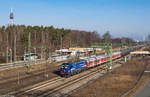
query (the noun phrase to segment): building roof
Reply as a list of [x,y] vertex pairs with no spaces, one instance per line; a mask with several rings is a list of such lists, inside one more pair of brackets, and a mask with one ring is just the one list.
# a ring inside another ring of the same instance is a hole
[[140,55],[138,54],[143,55],[141,54],[145,55],[150,54],[150,52],[148,51],[133,51],[135,52],[131,52],[130,54],[135,55]]

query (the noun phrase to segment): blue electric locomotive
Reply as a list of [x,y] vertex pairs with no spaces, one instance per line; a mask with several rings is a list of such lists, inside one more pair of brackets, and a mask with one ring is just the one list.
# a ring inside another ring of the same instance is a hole
[[77,62],[71,63],[73,62],[67,63],[63,63],[61,67],[60,72],[61,76],[68,77],[71,75],[73,75],[81,72],[87,69],[86,61],[79,61],[81,62]]

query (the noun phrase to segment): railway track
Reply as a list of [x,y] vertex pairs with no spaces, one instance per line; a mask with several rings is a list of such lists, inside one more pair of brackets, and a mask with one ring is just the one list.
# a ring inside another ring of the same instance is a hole
[[[24,89],[20,91],[14,93],[10,93],[11,95],[15,95],[15,96],[19,97],[24,95],[25,96],[27,95],[31,97],[45,97],[50,96],[50,97],[61,93],[57,93],[59,92],[63,89],[65,89],[65,87],[68,87],[72,85],[82,81],[83,80],[87,79],[85,83],[87,83],[89,80],[90,78],[92,81],[93,77],[95,79],[104,74],[105,72],[106,74],[106,64],[104,65],[98,66],[97,68],[93,68],[89,70],[76,75],[72,76],[68,78],[61,78],[63,77],[57,78],[55,80],[55,78],[47,82],[43,83],[39,85],[37,85],[28,89]],[[122,59],[117,59],[119,60],[114,60],[114,62],[120,61]]]
[[100,68],[99,70],[91,72],[88,74],[80,77],[75,80],[72,80],[66,83],[65,83],[62,85],[58,87],[51,89],[53,90],[47,91],[46,92],[41,94],[42,95],[37,95],[37,97],[51,97],[65,95],[60,93],[61,90],[71,86],[72,85],[77,83],[90,77],[90,76],[95,77],[96,77],[96,74],[100,72],[102,72],[102,71]]
[[[28,64],[28,61],[18,61],[20,62],[16,62],[10,63],[0,64],[0,70],[6,70],[14,68],[23,67],[26,65],[24,64]],[[35,60],[37,61],[32,61],[31,64],[33,65],[38,64],[42,64],[47,62],[44,60]]]
[[[23,95],[27,95],[25,94],[32,96],[29,94],[34,94],[35,97],[42,96],[44,94],[45,96],[45,92],[47,95],[47,93],[50,89],[50,92],[58,90],[57,88],[61,89],[60,88],[60,87],[63,88],[62,86],[66,86],[67,83],[73,84],[72,82],[76,81],[77,79],[79,82],[79,78],[81,81],[81,79],[86,78],[91,75],[96,74],[94,73],[101,72],[98,70],[102,70],[103,67],[102,66],[98,68],[93,68],[92,70],[85,72],[83,72],[79,74],[72,76],[69,78],[58,77],[51,80],[43,84],[42,83],[39,87],[38,85],[33,88],[32,88],[25,90],[19,91],[18,93],[14,93],[14,95],[16,95],[18,97]],[[44,89],[48,91],[38,92],[33,92],[40,89]],[[48,85],[50,86],[47,86]]]
[[44,82],[42,82],[27,88],[21,89],[20,90],[16,92],[16,91],[9,93],[9,94],[18,96],[18,97],[30,92],[41,88],[46,86],[49,85],[53,84],[59,81],[63,81],[63,78],[59,77],[55,77],[55,78],[48,80]]

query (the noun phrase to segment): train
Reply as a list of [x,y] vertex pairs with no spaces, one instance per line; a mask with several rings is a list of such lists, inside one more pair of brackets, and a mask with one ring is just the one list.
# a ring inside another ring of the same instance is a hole
[[[63,63],[61,66],[60,70],[58,71],[60,71],[60,75],[63,77],[68,77],[79,73],[89,69],[103,64],[109,61],[110,60],[110,56],[107,54],[103,54],[105,55],[101,55],[93,57],[92,57],[76,62]],[[131,48],[126,50],[115,52],[112,53],[112,60],[114,60],[126,55],[135,50],[137,48]]]

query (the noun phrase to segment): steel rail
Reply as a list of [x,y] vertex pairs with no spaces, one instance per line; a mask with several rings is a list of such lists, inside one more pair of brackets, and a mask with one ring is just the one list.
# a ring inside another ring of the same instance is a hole
[[99,70],[95,71],[92,71],[94,72],[87,74],[89,75],[85,75],[76,79],[77,80],[71,80],[68,84],[68,82],[51,90],[52,91],[49,91],[41,95],[36,96],[38,97],[47,97],[54,93],[58,93],[56,92],[64,88],[66,88],[66,87],[76,83],[82,80],[84,80],[84,79],[94,75],[97,73],[102,72]]

